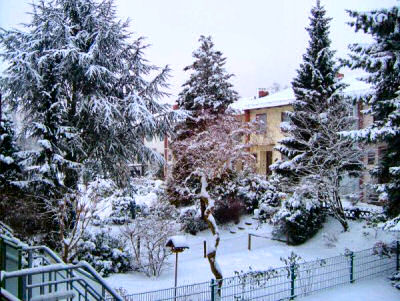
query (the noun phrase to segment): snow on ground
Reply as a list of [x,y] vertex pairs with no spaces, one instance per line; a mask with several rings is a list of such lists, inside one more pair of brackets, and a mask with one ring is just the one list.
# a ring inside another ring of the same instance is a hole
[[[217,259],[222,270],[224,277],[234,276],[235,271],[247,272],[250,266],[253,270],[265,270],[271,267],[279,267],[283,265],[279,257],[288,257],[292,251],[301,256],[304,260],[309,261],[343,254],[346,248],[355,251],[371,248],[375,242],[380,240],[389,242],[400,237],[398,233],[389,233],[365,227],[365,221],[349,221],[350,231],[343,234],[341,225],[330,217],[323,229],[313,238],[301,246],[288,246],[284,243],[264,238],[252,237],[252,251],[247,250],[248,233],[256,233],[260,235],[270,236],[272,227],[267,225],[257,228],[257,222],[248,217],[239,224],[221,227],[221,241],[217,253]],[[208,262],[203,256],[203,240],[207,239],[211,242],[212,236],[208,230],[194,236],[187,234],[185,239],[190,248],[179,254],[178,271],[178,285],[182,285],[208,281],[213,278]],[[170,265],[159,278],[149,278],[140,273],[133,272],[125,274],[115,274],[106,279],[114,288],[124,287],[128,293],[137,293],[172,287],[174,283],[174,256],[169,257]],[[337,238],[337,242],[333,242],[334,247],[326,245],[326,236]],[[400,300],[400,292],[397,292],[397,300]],[[354,300],[337,298],[334,300]],[[244,224],[251,221],[250,226]],[[239,231],[238,226],[245,229]],[[229,233],[234,229],[236,233]],[[384,281],[379,282],[382,286]],[[319,300],[329,300],[323,298]],[[364,301],[373,299],[363,299]],[[367,283],[376,283],[372,281]],[[364,285],[360,283],[361,288]]]
[[339,286],[311,294],[308,296],[300,298],[296,298],[295,300],[302,301],[369,301],[395,301],[400,299],[400,295],[399,290],[391,286],[389,281],[383,277],[356,282],[355,283],[341,286]]

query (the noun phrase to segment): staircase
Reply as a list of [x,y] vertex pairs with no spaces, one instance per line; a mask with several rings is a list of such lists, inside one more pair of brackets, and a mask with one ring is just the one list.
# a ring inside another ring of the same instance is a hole
[[[82,300],[95,301],[115,300],[119,301],[123,300],[87,262],[82,261],[77,264],[67,264],[62,261],[59,256],[46,246],[37,246],[31,247],[24,244],[10,235],[10,230],[7,226],[8,235],[0,234],[0,300],[19,301],[23,300],[32,301]],[[6,225],[0,223],[0,230]],[[4,231],[0,231],[1,233],[7,233]]]

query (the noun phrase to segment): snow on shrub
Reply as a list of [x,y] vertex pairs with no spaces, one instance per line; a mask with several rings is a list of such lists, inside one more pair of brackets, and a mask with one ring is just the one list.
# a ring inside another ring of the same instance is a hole
[[194,208],[188,208],[190,209],[183,210],[180,215],[178,220],[181,224],[181,230],[185,232],[190,234],[195,235],[199,232],[204,230],[208,228],[208,226],[206,222],[202,219],[200,210],[198,210]]
[[167,263],[167,259],[171,252],[165,246],[167,239],[177,233],[178,228],[176,223],[177,213],[175,207],[166,202],[156,202],[150,206],[149,211],[146,215],[140,215],[130,223],[123,226],[122,231],[123,236],[129,241],[131,247],[133,259],[132,265],[134,269],[142,272],[149,276],[159,276]]
[[284,201],[278,212],[273,216],[272,221],[274,229],[272,234],[276,237],[286,236],[289,244],[297,245],[302,243],[313,236],[322,227],[325,217],[321,204],[316,197],[315,192],[312,186],[305,184],[297,188],[292,197]]
[[103,277],[107,277],[111,273],[121,273],[129,271],[131,268],[131,256],[126,249],[125,240],[119,236],[113,236],[109,229],[102,228],[99,232],[94,233],[86,232],[78,244],[76,254],[74,260],[75,261],[85,260],[95,268]]
[[141,212],[146,212],[151,204],[156,202],[164,193],[163,181],[155,180],[145,177],[140,178],[132,178],[128,186],[124,189],[118,188],[113,181],[108,179],[106,180],[103,179],[94,181],[89,184],[89,191],[92,195],[94,190],[96,193],[96,197],[100,198],[104,208],[105,208],[97,218],[95,222],[96,225],[109,224],[123,224],[134,218],[135,215]]

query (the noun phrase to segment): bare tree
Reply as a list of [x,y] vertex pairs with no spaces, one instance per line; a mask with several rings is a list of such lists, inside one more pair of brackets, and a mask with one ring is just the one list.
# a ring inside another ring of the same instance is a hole
[[[246,137],[254,131],[256,126],[254,123],[242,123],[239,117],[229,113],[214,115],[204,112],[200,117],[206,125],[202,131],[185,139],[175,142],[172,146],[176,162],[185,157],[185,163],[195,167],[183,184],[175,183],[181,186],[181,190],[189,193],[200,202],[203,218],[207,223],[213,235],[213,242],[208,244],[207,256],[211,270],[217,281],[220,288],[222,285],[222,271],[219,266],[216,259],[217,255],[217,250],[220,240],[220,235],[218,227],[213,216],[215,201],[213,197],[208,193],[209,184],[218,179],[220,179],[232,171],[236,171],[243,169],[254,168],[254,158],[248,150],[250,145],[243,143]],[[194,178],[200,181],[200,189],[193,188],[185,183],[190,182]]]
[[166,215],[166,214],[170,207],[160,203],[150,208],[150,214],[146,216],[142,216],[138,217],[130,223],[122,227],[121,231],[123,236],[129,240],[133,254],[134,264],[136,268],[143,272],[148,276],[159,276],[166,264],[170,252],[165,246],[166,243],[169,237],[176,234],[177,227],[174,220]]

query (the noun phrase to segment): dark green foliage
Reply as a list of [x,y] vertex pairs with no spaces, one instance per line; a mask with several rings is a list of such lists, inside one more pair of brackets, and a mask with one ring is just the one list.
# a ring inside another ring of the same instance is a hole
[[321,203],[316,197],[315,191],[312,190],[309,185],[305,185],[298,188],[297,189],[291,198],[283,202],[282,206],[274,216],[272,222],[274,226],[273,235],[284,240],[286,237],[289,244],[297,245],[303,243],[317,233],[320,228],[322,228],[325,216]]
[[125,249],[125,239],[121,237],[112,235],[109,230],[103,229],[94,234],[88,232],[83,235],[82,239],[78,244],[74,260],[78,261],[81,260],[85,260],[95,268],[102,276],[106,277],[111,273],[123,273],[129,271],[131,268],[131,256]]
[[369,44],[354,44],[349,47],[352,52],[349,60],[344,62],[353,69],[362,69],[370,74],[364,78],[366,82],[372,85],[373,91],[363,99],[365,104],[370,105],[370,112],[374,119],[373,123],[365,129],[351,133],[356,141],[362,141],[368,143],[382,143],[387,147],[381,149],[381,159],[378,166],[372,171],[372,175],[378,179],[379,185],[375,186],[381,200],[386,201],[386,211],[391,217],[400,214],[400,105],[399,93],[400,81],[400,69],[399,65],[400,47],[400,8],[397,6],[390,9],[381,9],[365,12],[349,11],[349,15],[355,19],[350,24],[356,31],[362,31],[368,34],[373,38],[373,42]]
[[234,75],[226,73],[224,66],[227,59],[222,57],[222,52],[214,50],[214,44],[210,37],[201,36],[199,39],[200,45],[199,49],[193,52],[193,56],[195,60],[193,64],[184,68],[185,71],[192,71],[189,80],[183,85],[184,89],[179,95],[178,104],[180,108],[190,111],[196,116],[203,110],[207,110],[213,113],[223,113],[231,103],[235,101],[238,97],[236,92],[232,89],[233,85],[228,80]]
[[[298,182],[300,178],[311,174],[315,172],[315,168],[304,165],[314,153],[309,142],[312,137],[318,137],[318,133],[322,132],[320,128],[321,126],[320,114],[327,112],[331,105],[340,101],[340,91],[344,88],[344,84],[340,83],[337,79],[338,67],[334,59],[334,52],[330,48],[331,42],[329,38],[329,23],[331,19],[326,17],[326,12],[318,0],[316,6],[311,9],[310,25],[307,29],[310,37],[308,48],[303,56],[303,61],[297,71],[297,75],[293,80],[292,85],[296,99],[293,103],[293,112],[289,114],[289,127],[287,127],[287,137],[282,140],[277,148],[287,159],[276,163],[272,167],[275,172],[283,176],[288,177],[291,183]],[[313,143],[312,147],[316,148],[325,143],[323,134],[321,138]]]

